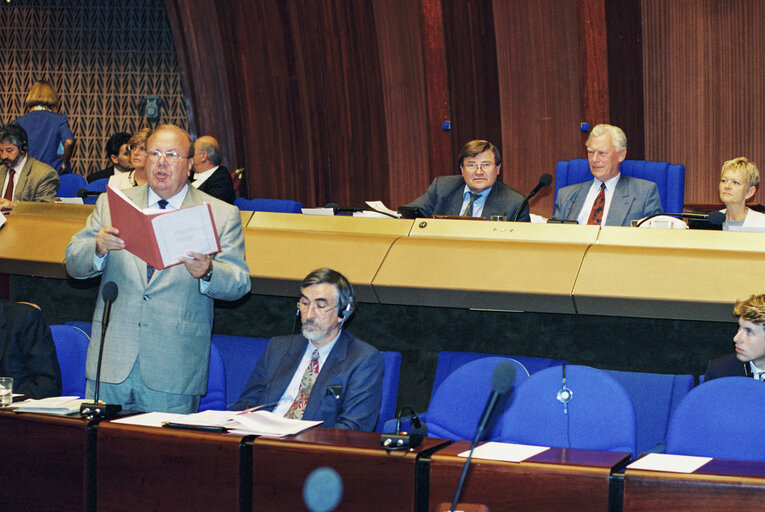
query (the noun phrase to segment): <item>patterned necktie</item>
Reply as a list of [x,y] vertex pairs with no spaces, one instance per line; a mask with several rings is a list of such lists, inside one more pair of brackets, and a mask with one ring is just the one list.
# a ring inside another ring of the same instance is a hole
[[602,220],[604,207],[605,203],[605,183],[601,183],[600,191],[594,201],[588,220],[587,225],[600,225]]
[[[147,262],[147,283],[149,282],[155,270],[155,268],[149,264]],[[166,209],[167,205],[169,204],[167,200],[161,199],[157,202],[157,203],[160,209]]]
[[466,209],[463,215],[468,217],[472,217],[473,215],[473,206],[475,201],[481,197],[481,195],[475,193],[469,192],[470,200]]
[[283,417],[294,419],[302,419],[304,412],[307,403],[312,389],[319,373],[319,352],[317,349],[313,351],[311,359],[303,375],[297,396],[293,403]]
[[15,169],[9,169],[7,173],[8,179],[8,185],[5,192],[3,198],[9,201],[13,201],[14,185],[14,181]]

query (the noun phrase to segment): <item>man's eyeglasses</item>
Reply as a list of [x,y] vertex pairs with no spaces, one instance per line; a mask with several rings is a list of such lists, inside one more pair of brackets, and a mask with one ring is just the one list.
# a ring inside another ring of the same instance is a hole
[[484,162],[479,164],[477,163],[470,163],[464,164],[465,168],[471,171],[475,171],[480,167],[483,171],[487,171],[492,169],[496,164],[492,162]]
[[163,152],[157,150],[153,150],[147,153],[148,160],[155,162],[159,161],[163,155],[169,164],[177,164],[182,159],[188,159],[188,156],[182,156],[175,151],[171,151]]
[[331,306],[325,302],[311,302],[306,299],[300,299],[297,304],[301,312],[306,312],[310,309],[311,305],[317,313],[321,314],[325,314],[337,307],[337,305]]

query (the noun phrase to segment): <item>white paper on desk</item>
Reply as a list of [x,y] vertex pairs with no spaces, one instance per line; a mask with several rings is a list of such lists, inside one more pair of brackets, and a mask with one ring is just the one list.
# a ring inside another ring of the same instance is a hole
[[56,197],[55,200],[56,203],[67,204],[84,204],[83,198],[79,197]]
[[302,208],[301,210],[302,214],[309,215],[315,215],[334,216],[334,208]]
[[176,263],[190,251],[206,254],[211,254],[219,251],[214,225],[210,216],[209,207],[205,204],[204,204],[173,211],[173,215],[160,215],[153,218],[152,223],[161,257],[164,265],[169,266]]
[[[488,442],[479,446],[474,450],[473,457],[476,458],[512,462],[521,462],[525,460],[549,449],[549,447],[508,443],[492,442]],[[467,457],[469,454],[469,450],[458,454],[459,457]]]
[[322,421],[313,421],[290,419],[274,414],[268,411],[258,410],[254,411],[241,413],[236,415],[231,423],[225,425],[227,428],[238,431],[245,431],[252,434],[275,437],[282,437],[299,433],[322,423]]
[[126,417],[110,421],[116,423],[141,426],[162,427],[162,422],[175,422],[181,420],[187,416],[187,415],[177,413],[157,412],[150,412]]
[[637,469],[681,473],[693,473],[713,458],[709,457],[703,457],[656,453],[650,453],[627,466],[628,469]]
[[353,212],[352,217],[372,218],[391,218],[391,217],[382,213],[375,211],[367,210],[359,212]]
[[396,217],[400,217],[400,214],[386,207],[382,201],[366,201],[365,203],[371,208],[376,211],[388,215],[383,215],[388,217],[392,215]]

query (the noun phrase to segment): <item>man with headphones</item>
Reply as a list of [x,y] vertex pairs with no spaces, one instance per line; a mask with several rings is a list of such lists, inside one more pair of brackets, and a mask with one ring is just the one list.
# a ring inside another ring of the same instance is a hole
[[327,268],[321,268],[312,272],[302,281],[297,313],[301,318],[302,334],[276,337],[271,339],[264,353],[259,359],[238,401],[229,409],[240,410],[261,406],[283,417],[323,422],[322,426],[350,430],[375,430],[382,397],[381,389],[384,364],[382,355],[378,350],[342,329],[343,325],[354,310],[355,300],[351,285],[342,274]]
[[26,131],[16,122],[10,122],[0,130],[0,193],[0,209],[7,211],[15,207],[17,201],[42,202],[53,202],[60,185],[58,174],[52,167],[35,159],[28,155],[28,139]]
[[736,334],[733,339],[735,352],[723,355],[709,361],[705,374],[704,382],[716,378],[731,376],[737,376],[752,377],[761,381],[765,381],[765,294],[751,296],[745,300],[737,301],[734,307],[733,314],[738,317],[739,326]]

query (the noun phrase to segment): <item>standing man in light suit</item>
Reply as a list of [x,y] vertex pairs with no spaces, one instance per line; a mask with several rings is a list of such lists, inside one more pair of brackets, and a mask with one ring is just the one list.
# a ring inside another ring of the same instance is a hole
[[[244,243],[239,210],[188,185],[193,153],[190,137],[183,129],[170,125],[162,125],[147,140],[147,185],[125,190],[125,194],[139,207],[179,208],[208,203],[211,207],[222,250],[212,256],[189,252],[181,264],[162,270],[147,269],[147,263],[125,250],[119,231],[111,225],[107,195],[100,196],[82,231],[74,235],[66,251],[66,268],[73,278],[86,278],[102,274],[102,284],[112,281],[119,286],[119,296],[112,306],[103,355],[101,398],[107,402],[121,404],[128,409],[188,413],[197,411],[200,396],[206,392],[214,299],[236,300],[250,291],[249,270],[245,261]],[[86,372],[88,397],[93,398],[104,302],[99,292],[94,315],[92,340],[88,350]]]
[[555,202],[553,218],[564,220],[577,220],[579,224],[587,224],[629,226],[631,221],[663,212],[657,186],[653,182],[620,174],[620,163],[625,159],[627,150],[627,140],[623,131],[614,125],[600,124],[595,126],[591,132],[586,144],[589,166],[594,179],[589,181],[564,187],[559,190]]

